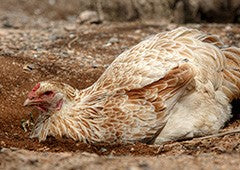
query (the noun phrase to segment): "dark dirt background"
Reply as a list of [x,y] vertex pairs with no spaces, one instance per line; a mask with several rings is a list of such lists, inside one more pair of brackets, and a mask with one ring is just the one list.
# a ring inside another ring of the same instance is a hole
[[[73,1],[74,3],[64,8],[64,4],[56,6],[49,4],[60,1],[33,1],[29,2],[22,0],[17,2],[13,0],[6,1],[0,0],[0,126],[0,169],[91,169],[95,168],[104,169],[145,169],[157,169],[161,167],[165,169],[240,169],[239,159],[240,145],[240,134],[235,134],[206,139],[196,139],[178,142],[172,142],[159,146],[151,146],[139,143],[134,145],[102,146],[96,147],[66,139],[49,138],[44,142],[39,143],[36,139],[29,138],[32,119],[36,118],[37,112],[22,106],[28,92],[36,82],[49,79],[66,82],[77,88],[82,89],[94,83],[109,65],[119,54],[147,37],[162,31],[174,29],[180,25],[167,22],[161,19],[152,21],[142,20],[137,20],[133,22],[110,22],[106,20],[101,24],[77,24],[77,5],[81,2]],[[240,24],[211,24],[186,24],[185,26],[199,29],[211,33],[219,35],[226,45],[240,46]],[[233,119],[227,123],[223,131],[240,128],[239,111],[239,101],[235,101]]]

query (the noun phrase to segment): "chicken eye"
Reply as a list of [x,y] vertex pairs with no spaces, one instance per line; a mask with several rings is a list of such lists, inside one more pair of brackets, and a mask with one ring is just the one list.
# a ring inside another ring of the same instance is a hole
[[51,91],[47,91],[43,93],[44,95],[48,96],[53,94],[53,92]]

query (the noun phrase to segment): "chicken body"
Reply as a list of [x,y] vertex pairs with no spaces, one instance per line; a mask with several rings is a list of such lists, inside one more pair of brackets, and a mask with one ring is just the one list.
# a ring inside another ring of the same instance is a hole
[[[36,98],[47,91],[52,91],[57,98],[53,100],[62,99],[54,106],[59,109],[48,109],[40,115],[32,132],[32,137],[37,137],[41,141],[45,140],[48,135],[61,137],[66,136],[73,139],[93,144],[105,143],[109,144],[142,142],[160,144],[167,141],[176,140],[216,133],[231,116],[231,107],[230,103],[234,98],[239,98],[240,89],[240,49],[234,47],[228,48],[224,48],[220,40],[215,36],[206,34],[194,29],[182,28],[182,27],[172,31],[161,33],[141,42],[137,45],[119,55],[94,84],[86,89],[82,90],[75,89],[66,84],[49,81],[41,82],[30,94]],[[30,97],[24,105],[34,105],[32,101],[34,97]]]

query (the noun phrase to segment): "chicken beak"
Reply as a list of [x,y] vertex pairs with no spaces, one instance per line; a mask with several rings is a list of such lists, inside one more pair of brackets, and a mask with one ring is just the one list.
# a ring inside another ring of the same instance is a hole
[[32,103],[33,102],[29,99],[26,99],[23,105],[23,106],[27,107],[25,106],[30,106]]

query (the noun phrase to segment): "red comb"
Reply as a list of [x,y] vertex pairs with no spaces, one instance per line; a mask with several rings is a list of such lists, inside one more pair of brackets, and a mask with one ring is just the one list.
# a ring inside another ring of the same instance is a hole
[[41,83],[37,83],[33,88],[31,92],[29,92],[28,97],[29,98],[31,99],[32,98],[35,96],[35,93],[34,93],[38,88],[39,90],[40,84]]
[[37,83],[33,88],[32,90],[33,92],[37,90],[40,86],[40,83]]

